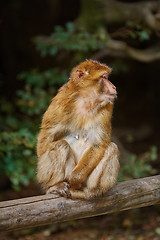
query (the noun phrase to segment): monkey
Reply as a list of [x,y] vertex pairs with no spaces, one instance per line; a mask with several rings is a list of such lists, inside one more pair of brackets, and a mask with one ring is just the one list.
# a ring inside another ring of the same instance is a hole
[[72,71],[68,82],[60,88],[57,94],[54,98],[43,116],[40,131],[38,135],[37,146],[37,154],[38,158],[37,169],[37,177],[38,181],[42,186],[46,193],[51,193],[68,198],[75,199],[82,199],[86,200],[101,196],[116,184],[119,168],[119,151],[117,145],[111,141],[111,123],[114,101],[117,96],[116,88],[108,79],[112,69],[106,65],[94,60],[87,60],[75,67]]

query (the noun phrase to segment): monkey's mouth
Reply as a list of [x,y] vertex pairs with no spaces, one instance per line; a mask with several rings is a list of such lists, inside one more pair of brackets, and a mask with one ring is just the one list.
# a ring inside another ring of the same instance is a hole
[[113,103],[114,101],[117,97],[117,93],[111,94],[113,93],[108,93],[110,94],[106,94],[106,98],[107,97],[109,101]]

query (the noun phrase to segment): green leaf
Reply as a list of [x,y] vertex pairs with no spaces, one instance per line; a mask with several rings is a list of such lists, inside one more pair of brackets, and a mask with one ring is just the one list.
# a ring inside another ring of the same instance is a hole
[[156,159],[158,158],[157,147],[156,146],[152,146],[150,150],[150,157],[152,161],[158,160]]
[[150,38],[147,32],[145,31],[143,31],[139,33],[140,37],[139,36],[140,41],[145,41],[150,39]]
[[75,27],[73,23],[72,22],[68,22],[66,25],[68,32],[73,33],[75,29]]
[[53,56],[57,54],[58,50],[57,48],[53,46],[52,48],[51,46],[50,53],[52,56]]

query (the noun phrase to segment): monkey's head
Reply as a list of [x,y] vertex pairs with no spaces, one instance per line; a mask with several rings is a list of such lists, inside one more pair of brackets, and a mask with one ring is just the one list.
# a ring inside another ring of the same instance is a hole
[[116,88],[108,79],[109,74],[111,73],[111,69],[107,66],[96,61],[90,60],[86,60],[78,65],[78,66],[74,68],[71,74],[70,81],[74,84],[78,91],[82,93],[86,93],[89,96],[94,96],[92,97],[98,99],[100,103],[103,102],[103,105],[109,103],[113,104],[114,100],[115,99],[117,95]]

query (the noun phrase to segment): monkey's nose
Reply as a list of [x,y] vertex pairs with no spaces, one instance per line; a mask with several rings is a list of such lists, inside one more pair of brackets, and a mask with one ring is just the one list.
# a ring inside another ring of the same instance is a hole
[[117,93],[116,88],[108,79],[107,83],[108,81],[108,87],[110,94],[114,94],[113,95]]
[[116,89],[116,88],[108,79],[108,83],[111,88]]

